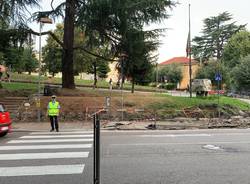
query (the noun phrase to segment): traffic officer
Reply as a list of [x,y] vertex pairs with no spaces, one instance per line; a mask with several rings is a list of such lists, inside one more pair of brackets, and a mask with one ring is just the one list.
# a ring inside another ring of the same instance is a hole
[[59,132],[58,119],[59,112],[60,106],[59,102],[57,101],[56,100],[56,96],[54,95],[52,95],[52,100],[49,102],[48,107],[48,115],[50,119],[51,127],[51,128],[50,132],[54,131],[56,129],[57,132]]

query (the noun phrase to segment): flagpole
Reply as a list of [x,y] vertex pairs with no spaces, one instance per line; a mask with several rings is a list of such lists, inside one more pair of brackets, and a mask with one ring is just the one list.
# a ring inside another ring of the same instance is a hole
[[188,50],[189,58],[189,80],[190,78],[189,82],[189,86],[190,98],[192,98],[192,63],[191,54],[192,52],[191,47],[192,49],[191,44],[191,28],[190,13],[190,6],[191,6],[189,3],[189,36],[188,36],[189,38],[188,43],[189,41],[188,46],[189,46]]

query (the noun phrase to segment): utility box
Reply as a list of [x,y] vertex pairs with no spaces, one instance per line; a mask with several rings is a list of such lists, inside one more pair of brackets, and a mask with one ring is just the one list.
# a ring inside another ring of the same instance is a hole
[[210,79],[194,79],[192,83],[192,91],[195,92],[196,92],[196,96],[207,96],[210,90],[211,92],[212,88],[212,84]]

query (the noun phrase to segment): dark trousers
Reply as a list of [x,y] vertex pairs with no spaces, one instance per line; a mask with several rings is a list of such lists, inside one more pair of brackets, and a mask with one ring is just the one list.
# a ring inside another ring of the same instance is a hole
[[49,116],[50,118],[51,125],[51,129],[54,130],[54,129],[59,130],[58,121],[57,116]]

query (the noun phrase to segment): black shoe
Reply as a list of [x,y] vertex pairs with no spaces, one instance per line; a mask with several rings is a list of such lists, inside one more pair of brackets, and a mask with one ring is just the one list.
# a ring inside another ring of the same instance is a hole
[[54,130],[55,129],[51,129],[50,132],[53,132]]
[[59,132],[58,128],[56,131],[57,132]]

